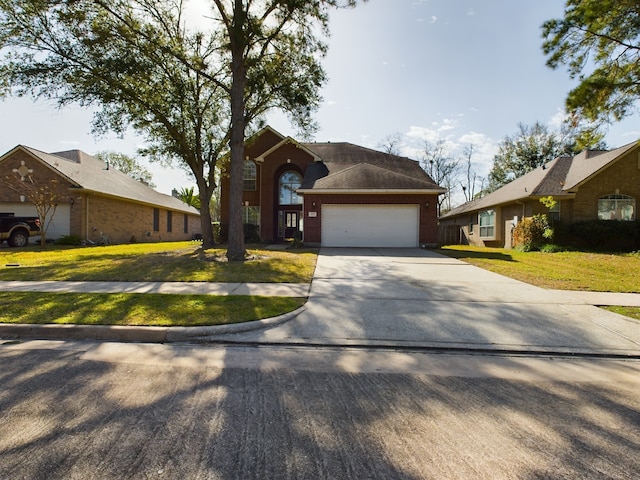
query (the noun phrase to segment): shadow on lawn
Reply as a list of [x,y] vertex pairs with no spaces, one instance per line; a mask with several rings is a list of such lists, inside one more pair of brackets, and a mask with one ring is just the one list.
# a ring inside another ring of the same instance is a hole
[[496,260],[512,262],[516,261],[512,256],[503,252],[488,250],[460,250],[456,249],[438,248],[436,252],[449,257],[459,259],[481,259]]
[[251,261],[227,263],[223,248],[203,252],[197,246],[175,250],[145,253],[122,253],[101,247],[78,250],[75,254],[47,260],[40,263],[34,262],[18,267],[0,267],[0,280],[113,281],[192,281],[242,283],[248,282],[271,283],[308,283],[313,273],[313,267],[304,255],[310,252],[257,252]]

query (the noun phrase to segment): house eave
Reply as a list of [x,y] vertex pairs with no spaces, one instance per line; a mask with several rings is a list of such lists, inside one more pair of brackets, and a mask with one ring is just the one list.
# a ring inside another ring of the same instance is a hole
[[298,189],[297,192],[304,194],[333,194],[338,195],[355,194],[359,195],[382,194],[401,195],[414,194],[418,194],[422,195],[427,194],[431,195],[435,194],[439,195],[447,192],[443,189]]
[[300,143],[291,137],[289,136],[283,138],[280,142],[258,156],[254,160],[258,163],[264,163],[266,157],[289,143],[300,149],[309,155],[313,157],[314,161],[317,162],[321,161],[321,158],[316,154]]
[[142,200],[133,198],[116,195],[80,187],[74,187],[69,189],[74,194],[78,194],[91,195],[97,197],[107,198],[120,201],[166,210],[197,216],[201,215],[199,211],[189,210],[196,207],[190,207],[185,203],[185,208],[179,207],[175,207],[152,202]]

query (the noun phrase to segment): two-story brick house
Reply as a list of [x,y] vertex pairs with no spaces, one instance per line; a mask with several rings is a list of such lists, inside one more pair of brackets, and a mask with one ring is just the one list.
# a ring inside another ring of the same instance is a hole
[[[440,217],[440,243],[455,243],[510,248],[512,244],[512,231],[515,224],[522,218],[544,213],[549,214],[565,223],[599,219],[629,221],[637,221],[637,200],[640,196],[640,143],[634,142],[610,151],[584,151],[577,155],[560,157],[515,180],[486,196],[462,205]],[[552,196],[557,204],[551,212],[540,202],[541,197]]]
[[[247,141],[245,153],[243,206],[245,223],[258,225],[261,241],[283,241],[301,231],[305,243],[326,246],[416,247],[437,242],[437,197],[446,191],[437,185],[414,160],[373,150],[348,143],[304,143],[283,135],[268,126]],[[229,192],[228,177],[223,173],[221,185],[221,221],[223,228],[228,224],[228,206]]]

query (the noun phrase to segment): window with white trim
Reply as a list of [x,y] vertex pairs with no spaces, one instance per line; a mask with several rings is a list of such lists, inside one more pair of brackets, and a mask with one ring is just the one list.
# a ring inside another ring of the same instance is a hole
[[598,218],[602,220],[613,220],[632,221],[636,219],[636,202],[635,198],[627,195],[614,194],[605,196],[598,198]]
[[255,191],[256,189],[257,169],[256,165],[253,161],[249,160],[245,160],[244,164],[243,175],[243,190],[248,191]]
[[260,206],[243,206],[243,213],[242,211],[243,219],[243,223],[248,224],[258,225],[260,224],[259,220],[260,216]]
[[479,212],[478,216],[479,226],[479,234],[481,238],[495,238],[495,225],[496,215],[494,209],[490,209],[483,211]]

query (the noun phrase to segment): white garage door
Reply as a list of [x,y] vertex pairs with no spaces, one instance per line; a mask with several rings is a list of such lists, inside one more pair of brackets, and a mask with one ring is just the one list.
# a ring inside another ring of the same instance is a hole
[[[57,207],[51,223],[47,230],[47,239],[55,240],[63,236],[69,235],[70,229],[70,206],[67,204],[62,204]],[[5,212],[11,212],[15,214],[15,216],[37,216],[35,205],[24,202],[26,203],[0,203],[0,211]]]
[[419,205],[322,205],[322,246],[329,247],[417,247],[419,238]]

